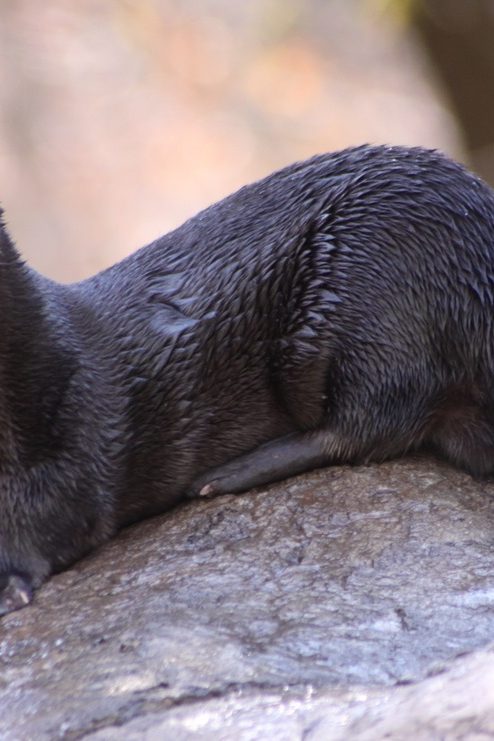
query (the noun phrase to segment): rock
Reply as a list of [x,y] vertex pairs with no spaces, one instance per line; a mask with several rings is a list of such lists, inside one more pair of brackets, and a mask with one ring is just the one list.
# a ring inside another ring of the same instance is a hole
[[227,693],[224,697],[204,701],[195,706],[179,707],[134,719],[122,727],[112,727],[84,736],[89,741],[140,741],[144,738],[148,741],[175,740],[227,741],[231,739],[268,739],[275,741],[292,741],[300,739],[307,741],[346,741],[350,739],[360,741],[427,739],[484,739],[494,737],[494,650],[477,652],[474,656],[457,661],[448,672],[415,685],[384,690],[357,688],[351,690],[299,691],[286,689],[279,692]]
[[422,457],[366,467],[333,467],[243,495],[191,503],[124,531],[106,546],[49,582],[38,593],[33,605],[0,621],[0,739],[244,739],[411,738],[461,738],[472,731],[494,733],[494,649],[485,648],[494,634],[494,484],[474,481],[446,465]]

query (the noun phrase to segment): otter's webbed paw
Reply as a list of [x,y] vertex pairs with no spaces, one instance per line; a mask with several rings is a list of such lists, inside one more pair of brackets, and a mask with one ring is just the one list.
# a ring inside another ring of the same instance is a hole
[[27,574],[22,574],[17,572],[5,573],[0,573],[0,616],[24,607],[32,601],[33,591],[31,580]]

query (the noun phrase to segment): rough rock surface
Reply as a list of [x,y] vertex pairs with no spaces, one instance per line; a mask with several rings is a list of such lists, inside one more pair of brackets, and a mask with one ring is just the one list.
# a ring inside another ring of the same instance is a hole
[[494,733],[494,651],[486,647],[494,632],[494,484],[479,482],[436,461],[418,458],[367,467],[327,469],[240,496],[193,503],[124,531],[108,545],[47,583],[31,606],[0,621],[0,739],[15,739],[278,739],[471,738]]

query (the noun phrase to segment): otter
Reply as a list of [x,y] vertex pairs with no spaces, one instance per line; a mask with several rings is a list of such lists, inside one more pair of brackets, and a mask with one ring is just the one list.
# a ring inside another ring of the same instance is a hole
[[477,477],[494,471],[494,192],[476,176],[438,152],[417,148],[362,146],[296,163],[238,191],[113,267],[77,284],[60,285],[34,272],[21,259],[2,222],[0,233],[0,307],[3,325],[0,337],[0,615],[23,606],[49,575],[64,568],[111,537],[121,526],[163,511],[188,498],[238,492],[332,463],[381,461],[417,449],[430,449]]

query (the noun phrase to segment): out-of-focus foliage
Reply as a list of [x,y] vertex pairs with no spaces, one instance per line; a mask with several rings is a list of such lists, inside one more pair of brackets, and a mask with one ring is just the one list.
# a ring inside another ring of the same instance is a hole
[[73,0],[13,0],[3,2],[0,22],[0,197],[21,250],[36,266],[54,277],[73,278],[93,272],[166,230],[241,185],[287,163],[321,152],[367,141],[432,145],[459,155],[455,124],[438,94],[428,67],[407,26],[390,22],[385,6],[362,5],[363,0],[253,0],[243,3],[230,0]]
[[410,23],[414,9],[421,0],[363,0],[364,4],[371,13],[379,15],[388,15],[401,24]]
[[494,0],[363,0],[364,7],[371,12],[381,14],[408,25],[417,34],[433,65],[438,78],[442,83],[461,128],[467,154],[471,165],[494,185]]

